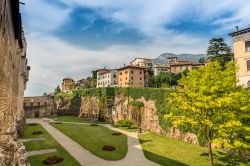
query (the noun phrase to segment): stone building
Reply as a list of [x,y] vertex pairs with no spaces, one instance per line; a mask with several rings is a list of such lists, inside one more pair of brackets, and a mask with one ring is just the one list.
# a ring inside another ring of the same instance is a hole
[[92,85],[92,80],[84,79],[85,78],[78,80],[76,83],[76,87],[78,90],[81,89],[85,87],[87,87]]
[[144,58],[135,58],[131,63],[131,65],[136,66],[143,67],[147,68],[152,69],[152,68],[154,64],[154,59]]
[[177,57],[171,57],[170,59],[169,57],[169,61],[170,71],[171,73],[178,74],[184,72],[186,70],[192,71],[190,70],[194,69],[201,67],[204,67],[205,65],[205,63],[194,62],[192,61],[182,60],[178,60]]
[[237,77],[239,81],[239,85],[244,85],[242,86],[250,88],[250,28],[245,28],[247,29],[237,30],[237,31],[230,34],[231,35],[233,39],[234,51],[234,58],[237,64],[238,68]]
[[150,69],[143,67],[136,66],[130,65],[126,66],[125,66],[119,69],[118,70],[119,73],[118,84],[119,87],[147,87],[150,85],[150,81],[152,76],[152,73]]
[[160,74],[161,73],[166,73],[170,72],[170,66],[169,66],[165,64],[166,65],[162,64],[155,64],[153,68],[154,75],[156,76]]
[[114,69],[112,70],[106,70],[106,72],[102,72],[104,71],[100,72],[98,70],[97,75],[97,88],[104,87],[114,87],[118,86],[118,70]]
[[73,83],[74,85],[74,80],[70,78],[64,78],[62,84],[62,91],[64,92],[68,92],[71,90]]
[[29,71],[30,67],[27,66],[26,49],[26,43],[23,32],[22,28],[21,15],[19,11],[19,0],[1,0],[0,3],[0,127],[0,165],[3,166],[21,165],[25,165],[25,149],[21,142],[18,141],[18,137],[23,134],[23,127],[25,123],[24,117],[23,102],[24,91],[28,80]]
[[24,98],[24,103],[25,117],[28,118],[37,118],[49,116],[57,114],[56,113],[54,110],[54,104],[53,97],[49,95],[45,96],[41,96],[27,97]]

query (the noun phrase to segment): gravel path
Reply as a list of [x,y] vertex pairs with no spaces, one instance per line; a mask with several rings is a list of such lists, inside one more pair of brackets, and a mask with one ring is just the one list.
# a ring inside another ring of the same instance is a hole
[[[94,155],[77,143],[49,124],[47,118],[46,120],[40,119],[27,119],[26,122],[29,123],[40,123],[54,138],[56,140],[82,165],[87,166],[157,166],[157,164],[148,160],[145,158],[140,144],[136,133],[132,133],[121,130],[113,127],[109,125],[102,125],[104,126],[127,135],[128,137],[128,152],[126,156],[122,159],[118,161],[108,161],[100,158]],[[71,123],[74,124],[82,124],[80,123]],[[71,122],[66,122],[69,123]]]

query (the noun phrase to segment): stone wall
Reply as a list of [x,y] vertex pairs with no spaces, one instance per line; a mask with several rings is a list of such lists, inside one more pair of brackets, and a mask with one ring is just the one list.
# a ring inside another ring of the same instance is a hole
[[23,33],[21,27],[21,22],[19,12],[19,0],[1,0],[0,3],[0,127],[0,166],[14,166],[25,165],[25,156],[24,158],[25,149],[23,145],[19,142],[17,138],[22,134],[24,125],[24,121],[23,98],[25,86],[28,79],[28,72],[26,54],[26,44]]
[[78,116],[79,114],[80,105],[80,101],[74,101],[71,99],[65,98],[61,98],[57,100],[56,99],[55,104],[56,114],[60,116],[63,115],[73,115]]
[[[125,96],[122,94],[116,96],[113,102],[109,100],[105,100],[101,102],[97,97],[85,96],[87,97],[82,97],[79,117],[82,117],[87,119],[96,120],[102,116],[104,117],[104,120],[109,121],[115,124],[117,121],[126,119],[135,122],[135,120],[132,115],[133,110],[132,106],[128,104],[134,99],[130,97]],[[176,139],[186,142],[194,144],[198,144],[198,140],[196,135],[192,133],[182,133],[179,129],[175,127],[171,127],[169,133],[162,129],[159,123],[158,114],[157,109],[155,105],[155,101],[151,100],[146,100],[142,97],[136,100],[144,103],[144,107],[142,108],[141,121],[141,126],[143,130],[154,132]]]
[[28,118],[38,118],[42,117],[49,116],[56,114],[56,113],[54,110],[54,104],[53,97],[49,95],[45,96],[44,96],[26,97],[24,99],[24,103],[25,117]]

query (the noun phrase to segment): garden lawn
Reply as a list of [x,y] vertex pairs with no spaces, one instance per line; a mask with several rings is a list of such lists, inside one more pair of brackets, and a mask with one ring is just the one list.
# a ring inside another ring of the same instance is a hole
[[[83,123],[91,123],[91,122],[86,120],[82,118],[79,118],[75,116],[52,116],[54,117],[49,117],[47,118],[52,119],[56,121],[66,122],[70,122]],[[104,122],[95,121],[94,123],[103,124]]]
[[[61,124],[51,123],[53,126],[75,141],[95,155],[106,160],[119,160],[125,157],[128,149],[127,144],[127,136],[125,135],[116,136],[112,135],[112,133],[116,132],[105,127],[99,125],[97,126],[91,126],[88,124]],[[111,145],[113,146],[117,149],[113,151],[106,151],[102,150],[103,146],[105,146],[106,145]]]
[[[155,133],[147,133],[149,134],[145,134],[139,135],[139,138],[145,157],[150,160],[164,166],[183,166],[187,165],[192,166],[210,166],[209,161],[210,161],[208,157],[207,148],[201,147],[200,146],[186,143],[173,139],[168,138],[164,136],[159,135]],[[217,160],[216,161],[216,165],[224,165],[223,163]],[[218,152],[216,152],[215,155],[219,156]]]
[[[25,128],[24,135],[23,139],[24,138],[45,138],[45,140],[39,141],[32,141],[24,143],[25,146],[27,151],[41,150],[46,149],[56,149],[58,150],[54,153],[51,153],[43,155],[33,156],[28,158],[29,163],[30,161],[31,166],[43,166],[45,165],[41,162],[46,159],[50,156],[56,155],[56,156],[64,158],[64,161],[61,163],[55,165],[58,166],[80,166],[80,165],[64,148],[52,138],[50,134],[39,124],[36,124],[36,126],[29,126],[29,124],[27,124]],[[32,131],[33,133],[35,131],[42,131],[43,133],[39,135],[32,135]]]

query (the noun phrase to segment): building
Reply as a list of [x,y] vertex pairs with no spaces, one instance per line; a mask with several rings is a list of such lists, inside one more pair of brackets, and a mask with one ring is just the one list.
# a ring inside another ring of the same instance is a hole
[[24,165],[26,164],[25,157],[25,151],[22,143],[18,139],[23,133],[25,122],[24,116],[23,101],[24,92],[29,76],[29,72],[30,68],[27,64],[26,50],[27,46],[23,31],[22,26],[21,16],[19,8],[19,0],[1,0],[0,3],[0,72],[0,139],[0,166]]
[[37,118],[49,116],[57,114],[56,113],[54,110],[54,105],[53,96],[47,95],[48,96],[43,96],[25,97],[24,99],[24,103],[25,117],[28,118]]
[[159,75],[161,73],[165,73],[170,72],[170,66],[165,64],[155,64],[153,67],[153,71],[155,76]]
[[250,88],[250,28],[245,28],[247,29],[237,30],[237,31],[230,34],[230,37],[231,35],[233,39],[234,53],[234,58],[238,67],[237,77],[239,81],[239,85],[244,85],[242,86]]
[[119,87],[146,87],[150,85],[150,81],[152,76],[152,74],[151,70],[144,67],[135,66],[131,65],[127,65],[129,66],[125,66],[119,69],[118,68],[119,75],[119,79],[118,83]]
[[144,58],[135,58],[131,63],[131,65],[135,66],[148,68],[152,69],[154,64],[154,59]]
[[114,69],[115,70],[111,70],[105,69],[107,70],[99,70],[97,73],[97,88],[106,87],[114,87],[118,86],[118,70]]
[[169,61],[170,71],[171,73],[178,74],[184,72],[186,70],[192,71],[190,70],[195,69],[196,69],[200,67],[204,67],[205,65],[205,63],[202,63],[190,61],[182,60],[178,60],[177,57],[171,57],[170,59],[169,57]]
[[74,83],[75,83],[73,79],[69,78],[64,78],[62,84],[62,91],[65,92],[69,92],[71,89]]
[[81,79],[77,81],[76,86],[77,89],[81,89],[86,87],[90,87],[92,84],[92,80],[85,79]]

